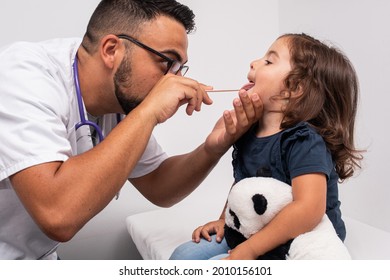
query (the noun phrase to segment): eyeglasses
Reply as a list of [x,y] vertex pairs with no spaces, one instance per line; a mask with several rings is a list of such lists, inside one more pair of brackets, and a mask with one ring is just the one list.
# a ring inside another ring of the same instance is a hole
[[177,75],[180,71],[180,73],[183,77],[187,72],[189,69],[189,67],[180,63],[179,61],[172,59],[161,53],[146,45],[142,43],[130,36],[123,34],[117,35],[118,38],[124,39],[129,41],[148,51],[149,51],[165,60],[167,63],[167,69],[164,75],[168,73],[168,72]]

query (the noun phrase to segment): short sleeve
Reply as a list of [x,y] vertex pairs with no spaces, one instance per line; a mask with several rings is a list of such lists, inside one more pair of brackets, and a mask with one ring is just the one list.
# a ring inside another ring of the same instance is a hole
[[3,52],[0,61],[2,65],[0,72],[0,80],[7,83],[0,83],[0,93],[1,97],[0,110],[0,128],[1,134],[0,157],[0,181],[27,167],[45,162],[67,159],[71,154],[71,147],[67,138],[66,117],[69,105],[69,101],[61,79],[56,68],[52,66],[45,57],[35,50],[30,50],[25,55],[25,48],[21,52],[15,51],[11,53]]
[[330,151],[327,149],[326,144],[322,137],[312,128],[307,125],[309,124],[305,124],[298,126],[294,129],[286,132],[283,136],[282,145],[282,155],[285,159],[286,168],[291,178],[310,173],[322,173],[326,175],[328,179],[334,167]]
[[149,173],[153,171],[158,168],[158,167],[168,156],[163,150],[156,140],[154,136],[152,135],[144,152],[141,158],[133,170],[129,178],[135,178],[140,177]]

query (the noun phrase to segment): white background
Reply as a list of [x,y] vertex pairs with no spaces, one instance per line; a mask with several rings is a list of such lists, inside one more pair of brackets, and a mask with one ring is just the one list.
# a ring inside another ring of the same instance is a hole
[[[288,32],[304,32],[332,42],[345,52],[355,66],[360,80],[361,92],[356,132],[357,143],[360,148],[367,149],[361,173],[340,186],[343,213],[368,224],[390,232],[389,211],[390,190],[387,175],[388,159],[390,155],[387,144],[390,94],[386,81],[390,76],[390,55],[389,19],[390,3],[386,0],[359,1],[347,0],[342,1],[330,0],[244,0],[240,1],[226,0],[181,0],[196,13],[197,31],[189,36],[189,76],[217,88],[238,88],[245,83],[250,61],[261,56],[278,35]],[[99,1],[95,0],[76,1],[26,0],[5,0],[0,3],[0,46],[18,40],[36,41],[58,37],[82,37],[92,11]],[[80,231],[72,241],[61,246],[59,251],[63,259],[133,259],[139,257],[127,233],[124,220],[129,215],[155,208],[127,183],[118,201],[114,201]],[[214,93],[212,97],[215,103],[189,118],[182,109],[172,119],[156,128],[155,135],[170,155],[191,151],[202,142],[224,110],[230,108],[235,94]],[[213,204],[223,204],[226,193],[232,183],[231,156],[230,151],[201,186],[184,203],[194,203],[194,214],[197,208]],[[210,190],[216,190],[206,197],[199,195]]]

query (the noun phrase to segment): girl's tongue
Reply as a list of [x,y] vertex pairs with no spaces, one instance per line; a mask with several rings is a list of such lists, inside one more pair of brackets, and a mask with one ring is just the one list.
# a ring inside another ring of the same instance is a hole
[[245,89],[247,91],[251,89],[255,84],[252,82],[250,82],[246,84],[241,87],[241,89]]

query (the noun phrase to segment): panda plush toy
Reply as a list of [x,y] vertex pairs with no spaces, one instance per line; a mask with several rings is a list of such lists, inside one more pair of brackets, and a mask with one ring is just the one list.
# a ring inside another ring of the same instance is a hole
[[[255,233],[259,231],[272,220],[281,209],[292,201],[292,187],[278,180],[268,177],[253,177],[244,179],[234,185],[229,193],[225,215],[225,237],[228,244],[232,249]],[[265,254],[257,258],[260,259],[303,259],[310,260],[351,259],[349,252],[342,241],[338,237],[332,224],[325,214],[320,223],[311,231],[300,235],[284,244]]]

